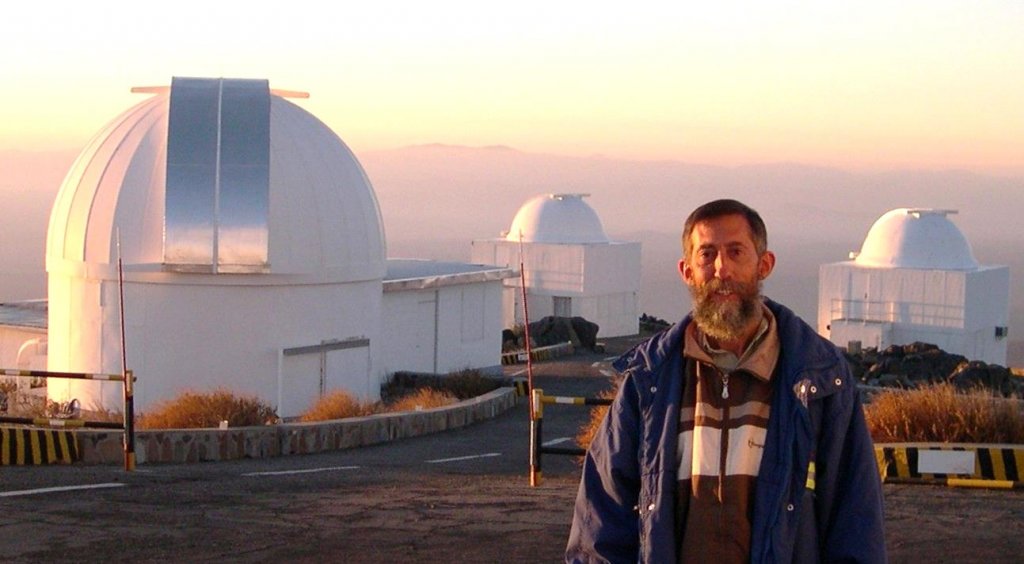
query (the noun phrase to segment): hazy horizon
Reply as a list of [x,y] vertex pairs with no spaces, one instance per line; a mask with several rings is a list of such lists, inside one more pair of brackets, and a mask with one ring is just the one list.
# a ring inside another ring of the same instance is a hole
[[[965,234],[980,264],[1011,267],[1010,339],[1017,342],[1024,333],[1024,292],[1015,291],[1024,268],[1024,257],[1018,252],[1024,237],[1016,223],[1023,194],[1024,178],[989,176],[962,171],[899,170],[880,173],[857,173],[829,167],[783,164],[727,167],[667,161],[643,161],[597,157],[571,157],[522,152],[508,147],[477,148],[432,144],[358,154],[376,193],[383,217],[389,257],[467,261],[472,240],[498,237],[524,202],[537,194],[565,192],[585,193],[611,238],[643,243],[640,311],[674,322],[689,310],[690,301],[676,274],[681,222],[694,206],[717,197],[735,197],[759,209],[769,227],[769,245],[778,255],[778,267],[765,285],[765,294],[788,305],[813,325],[816,314],[819,265],[848,259],[848,252],[858,250],[868,229],[879,216],[894,207],[933,207],[959,210],[951,218]],[[0,151],[0,192],[8,212],[0,227],[0,302],[45,297],[44,250],[49,211],[58,188],[75,155],[70,152]]]
[[328,5],[286,11],[275,5],[247,4],[241,13],[234,2],[179,1],[174,10],[155,4],[111,0],[101,4],[69,3],[56,12],[46,3],[18,2],[7,6],[0,27],[0,51],[5,53],[4,105],[0,105],[0,149],[79,148],[118,114],[146,98],[131,88],[168,86],[173,76],[266,79],[272,88],[310,94],[291,100],[318,117],[362,155],[369,151],[435,142],[474,146],[506,145],[534,153],[733,165],[780,162],[802,162],[859,171],[919,168],[1024,174],[1024,80],[1023,4],[1014,0],[990,0],[968,4],[955,0],[754,3],[729,1],[697,3],[635,2],[621,9],[603,10],[581,1],[546,2],[527,0],[504,5],[448,0],[404,5],[400,11],[387,4],[352,3],[339,19]]

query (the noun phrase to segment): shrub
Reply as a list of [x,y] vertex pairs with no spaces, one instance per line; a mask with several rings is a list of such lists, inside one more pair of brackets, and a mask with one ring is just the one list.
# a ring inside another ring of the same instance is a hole
[[416,393],[419,389],[429,388],[446,393],[460,400],[468,399],[483,395],[500,387],[501,383],[496,379],[485,376],[479,370],[467,369],[445,375],[423,374],[408,372],[395,372],[382,387],[381,394],[384,401],[391,403],[406,395]]
[[370,415],[376,411],[374,403],[361,402],[346,391],[338,390],[329,393],[320,398],[314,405],[299,417],[299,421],[306,422],[323,421]]
[[444,377],[436,384],[429,386],[454,397],[460,400],[464,400],[486,394],[500,387],[500,383],[496,380],[483,375],[479,370],[468,369],[451,373]]
[[867,423],[874,442],[955,442],[978,443],[1024,443],[1024,417],[1020,402],[994,397],[990,392],[979,389],[963,393],[947,382],[911,390],[887,390],[878,394],[864,407]]
[[410,411],[440,407],[456,403],[459,399],[448,393],[430,388],[423,388],[412,394],[405,395],[386,405],[385,410],[391,412]]
[[139,429],[215,428],[225,419],[229,426],[248,426],[263,425],[276,421],[277,417],[273,408],[250,396],[237,396],[225,390],[217,390],[209,393],[186,392],[174,399],[158,403],[152,410],[139,416],[137,424]]

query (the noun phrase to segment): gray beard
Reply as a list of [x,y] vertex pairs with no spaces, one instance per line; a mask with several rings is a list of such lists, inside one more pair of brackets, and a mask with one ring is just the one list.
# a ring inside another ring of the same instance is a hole
[[[690,292],[694,303],[693,318],[700,330],[708,336],[718,341],[733,341],[742,337],[746,328],[758,317],[761,300],[761,282],[751,285],[738,282],[724,282],[713,280],[700,287],[690,287]],[[723,288],[727,288],[738,294],[741,298],[738,304],[716,304],[711,298],[711,294]]]

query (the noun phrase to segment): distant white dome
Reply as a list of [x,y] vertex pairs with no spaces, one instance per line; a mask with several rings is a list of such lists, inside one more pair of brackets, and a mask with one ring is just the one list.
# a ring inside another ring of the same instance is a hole
[[570,244],[591,243],[605,243],[609,242],[597,213],[582,200],[589,194],[550,194],[535,197],[526,202],[518,211],[505,238],[509,241],[520,241],[534,243]]
[[[203,154],[217,154],[218,164],[231,169],[244,183],[222,188],[219,203],[198,210],[204,237],[214,230],[227,230],[233,239],[226,236],[213,239],[221,258],[255,246],[261,254],[255,273],[298,276],[305,281],[334,283],[381,278],[385,271],[385,242],[378,201],[360,163],[337,135],[310,113],[285,99],[275,91],[269,91],[269,121],[264,112],[262,131],[234,130],[235,154],[229,154],[227,146]],[[193,152],[192,139],[211,127],[209,116],[198,111],[186,128],[170,126],[172,87],[138,89],[154,95],[108,123],[81,153],[65,179],[51,213],[47,243],[47,269],[93,272],[96,266],[117,264],[117,234],[126,271],[169,271],[165,243],[170,240],[166,195],[168,183],[168,151]],[[264,144],[260,151],[265,151],[269,127],[269,156],[262,156],[262,172],[253,173],[237,163],[239,150],[250,150],[245,138],[263,135]],[[246,201],[246,182],[256,173],[263,193]],[[226,204],[235,204],[235,217],[223,217]],[[225,100],[223,112],[248,110],[240,102],[233,111]],[[191,218],[182,215],[181,224],[173,227],[190,227]],[[188,243],[189,231],[180,228],[178,234]],[[244,129],[252,121],[235,119]],[[262,97],[266,101],[268,89],[263,81]],[[222,216],[211,220],[206,216],[218,213]]]
[[855,264],[868,267],[946,270],[973,270],[979,267],[968,242],[959,229],[946,216],[957,212],[952,210],[898,208],[885,213],[871,227],[855,260]]

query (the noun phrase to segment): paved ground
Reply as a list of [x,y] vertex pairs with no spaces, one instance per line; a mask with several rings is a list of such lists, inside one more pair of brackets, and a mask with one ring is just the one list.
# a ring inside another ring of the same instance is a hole
[[[0,562],[136,561],[207,562],[559,562],[569,526],[579,467],[571,456],[545,456],[542,486],[528,487],[528,419],[524,405],[500,417],[467,429],[368,448],[301,457],[195,465],[144,465],[130,475],[115,467],[0,467]],[[1020,562],[1024,556],[1024,492],[955,489],[927,486],[886,485],[887,544],[894,562]],[[535,371],[536,383],[549,394],[592,395],[608,385],[596,355],[579,355],[568,361],[540,363]],[[553,406],[546,410],[544,441],[570,437],[586,415],[583,407]],[[92,488],[21,495],[29,489],[96,485]]]

